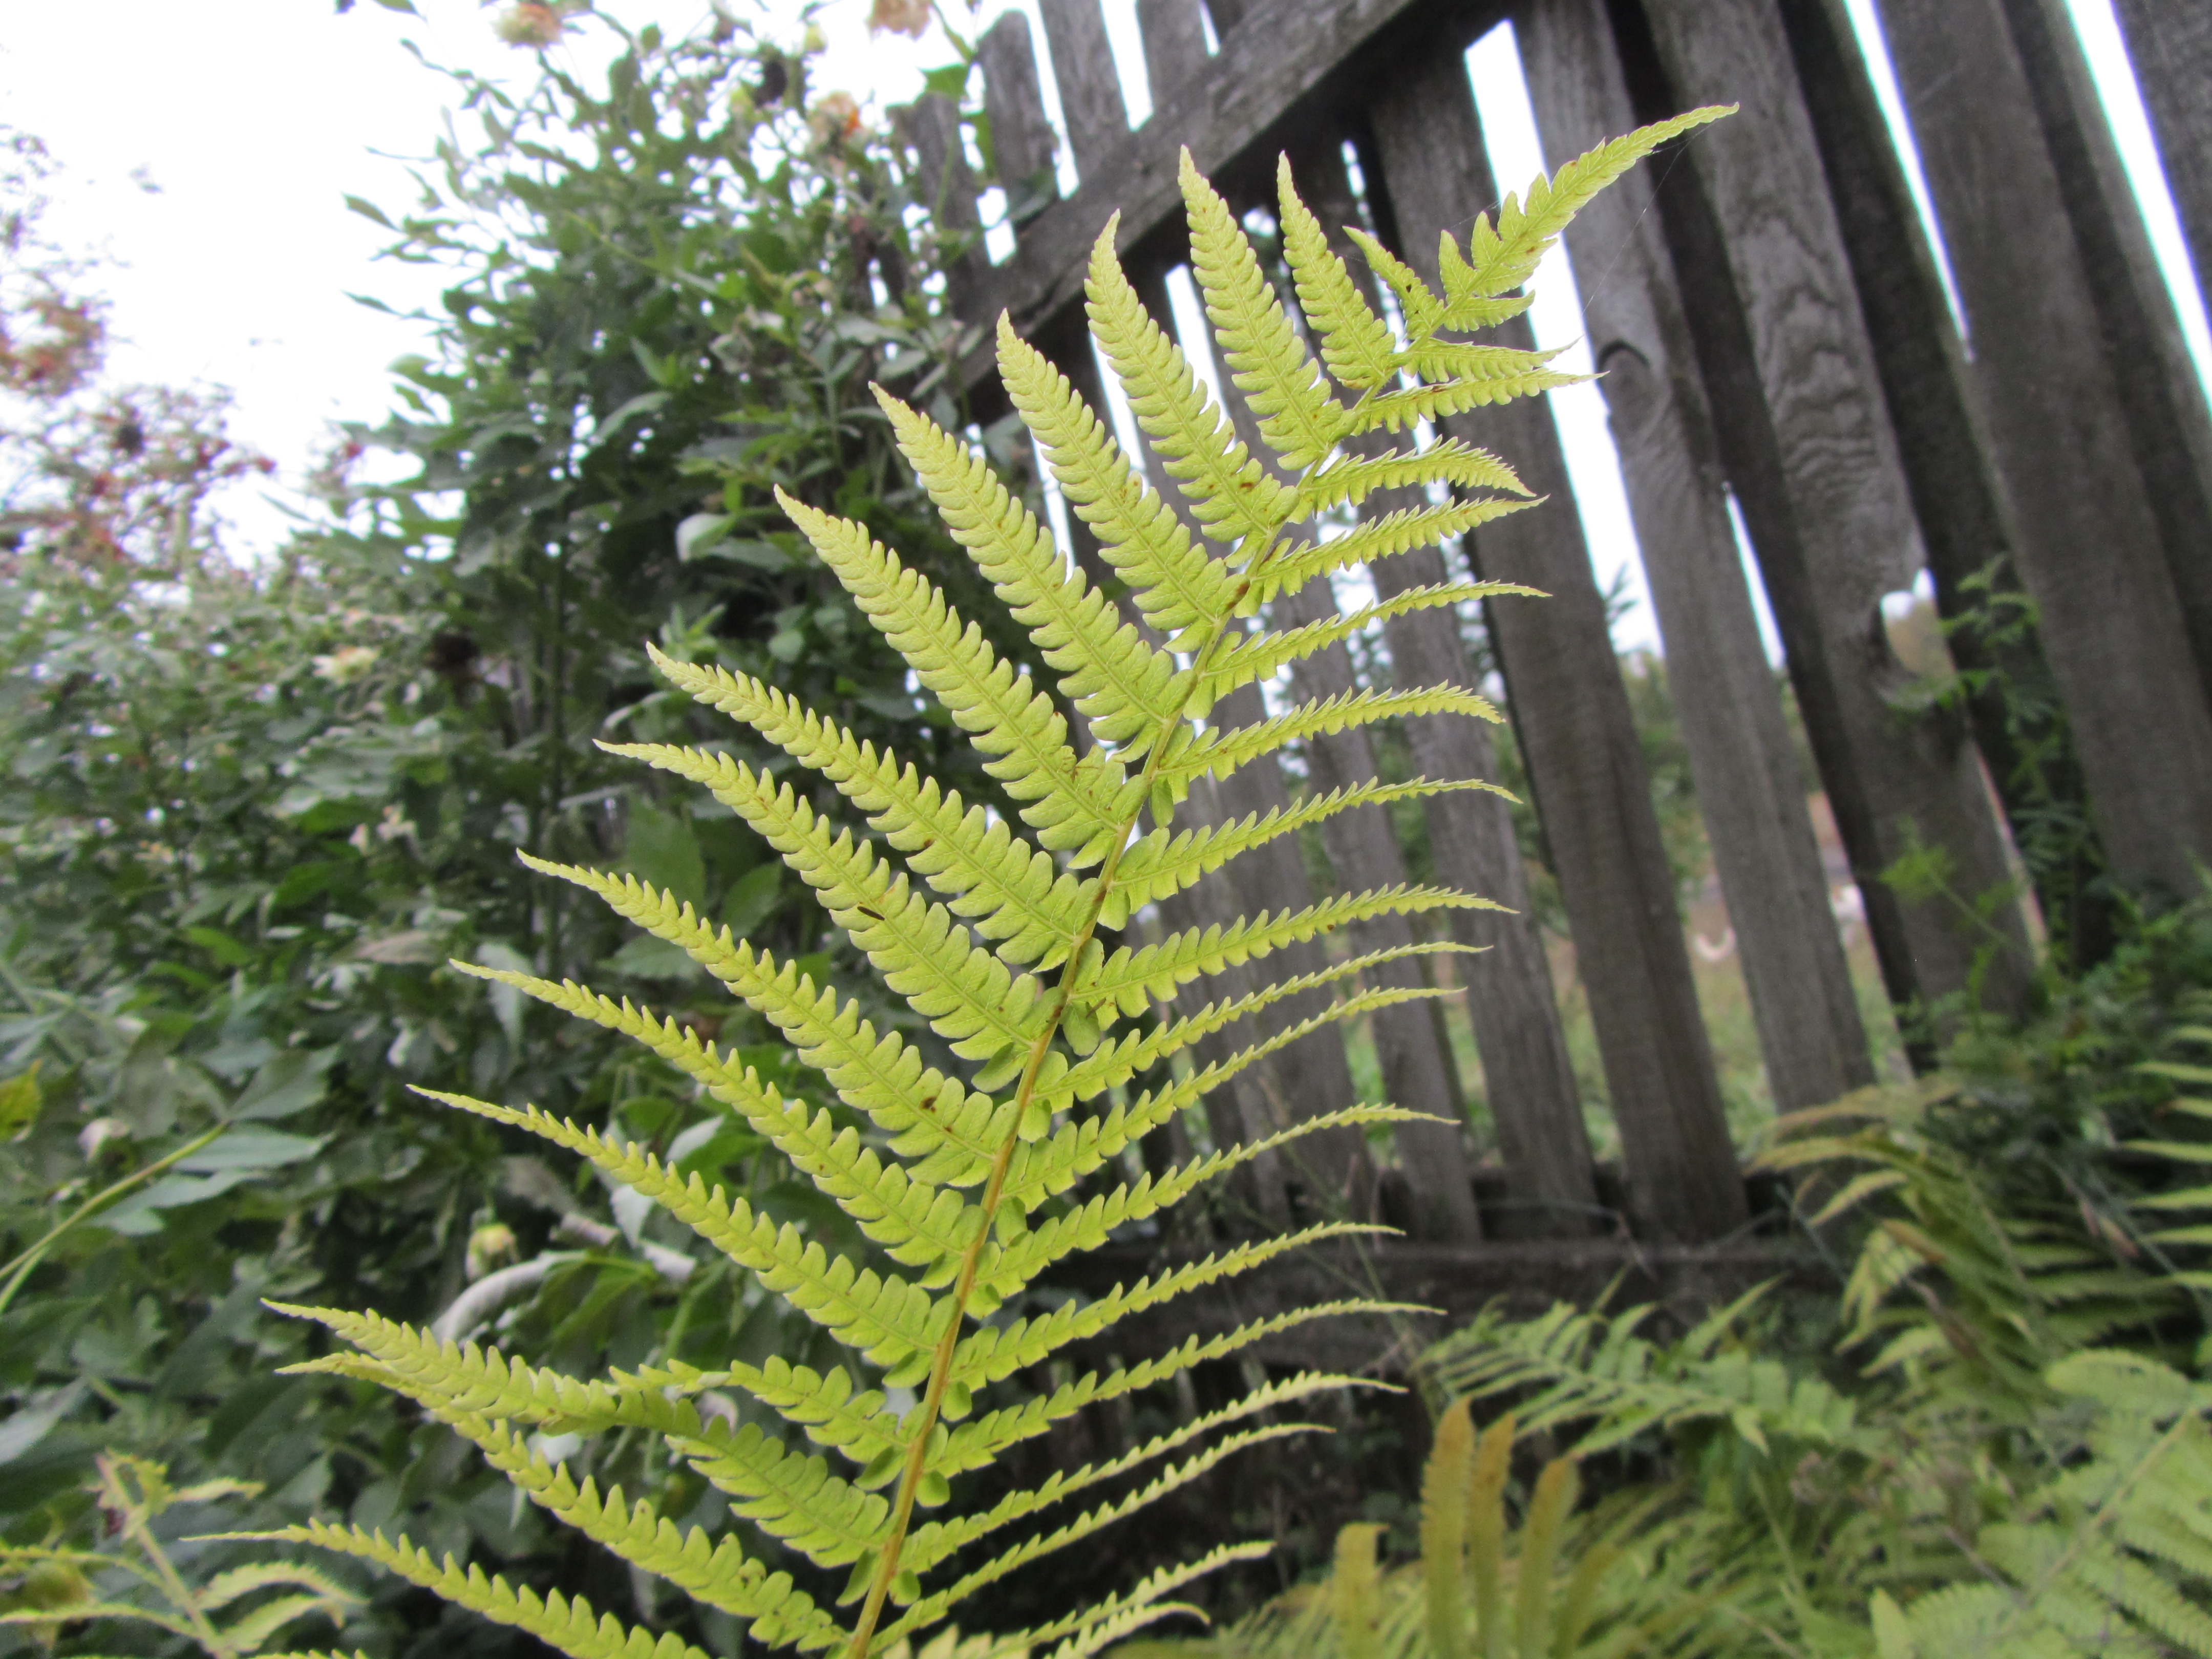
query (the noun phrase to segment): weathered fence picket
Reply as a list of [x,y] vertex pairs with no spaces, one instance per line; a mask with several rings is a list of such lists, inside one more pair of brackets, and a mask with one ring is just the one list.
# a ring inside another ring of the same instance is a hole
[[2199,280],[2212,288],[2212,168],[2203,162],[2212,153],[2212,9],[2182,0],[2116,0],[2116,9],[2159,149],[2174,161],[2165,171]]
[[2132,455],[2121,383],[2129,376],[2107,356],[2093,283],[2073,237],[2021,230],[2066,224],[2066,201],[1998,0],[1887,0],[1883,19],[1975,350],[1972,368],[1996,461],[2013,501],[2017,562],[2043,617],[2043,643],[2071,718],[2104,848],[2117,871],[2187,889],[2195,863],[2212,858],[2212,709],[2195,690],[2190,645],[2161,538],[2152,484]]
[[[1139,296],[1171,333],[1165,278],[1187,255],[1175,164],[1185,144],[1237,210],[1269,204],[1279,151],[1326,224],[1363,214],[1417,268],[1498,197],[1461,53],[1510,12],[1549,159],[1696,103],[1739,102],[1743,112],[1601,198],[1568,234],[1691,760],[1777,1103],[1814,1104],[1869,1081],[1872,1067],[1790,742],[1729,518],[1739,504],[1891,996],[1902,1007],[1975,991],[1997,1009],[2021,1006],[2032,957],[2017,906],[1958,903],[2005,890],[2006,851],[1989,782],[2017,823],[2039,805],[2019,763],[2023,744],[2050,749],[2039,787],[2069,799],[2083,776],[2114,868],[2187,888],[2212,832],[2212,430],[2056,0],[1881,0],[1974,340],[1963,350],[1839,0],[1138,0],[1153,116],[1132,131],[1097,0],[1039,0],[1077,185],[1061,191],[1029,23],[1008,12],[980,45],[996,171],[1016,231],[1011,256],[991,262],[951,105],[927,99],[901,118],[918,163],[915,192],[956,246],[947,299],[974,331],[957,378],[978,419],[1002,410],[989,332],[1002,310],[1098,405],[1098,372],[1081,325],[1085,260],[1109,213]],[[1474,570],[1553,595],[1491,604],[1485,616],[1592,1007],[1636,1234],[1655,1241],[1719,1238],[1747,1217],[1644,763],[1552,422],[1534,402],[1445,423],[1504,455],[1553,506],[1480,527],[1463,550]],[[1437,1248],[1587,1231],[1600,1193],[1540,935],[1527,915],[1473,913],[1451,925],[1487,951],[1460,961],[1506,1190],[1474,1206],[1458,1073],[1432,1005],[1406,1005],[1370,1020],[1387,1093],[1439,1121],[1398,1133],[1404,1220]],[[1927,563],[1960,666],[2032,678],[2045,672],[2033,629],[1996,636],[1970,627],[1978,576],[2025,583],[2078,742],[2078,776],[2061,728],[2023,729],[1995,694],[1931,702],[1890,652],[1881,606]],[[1313,1033],[1208,1103],[1216,1140],[1259,1135],[1343,1103],[1352,1085],[1345,1044],[1333,1030]],[[1528,881],[1504,802],[1463,790],[1425,802],[1436,875],[1527,911]],[[1341,1133],[1254,1164],[1238,1190],[1273,1219],[1316,1206],[1370,1213],[1378,1193],[1361,1138]],[[2128,32],[2169,58],[2143,76],[2154,118],[2169,147],[2212,143],[2212,100],[2172,67],[2212,55],[2212,30],[2160,0],[2120,0]],[[1164,926],[1308,902],[1312,883],[1289,837],[1162,907]],[[1409,683],[1474,678],[1454,614],[1431,609],[1383,625],[1391,672]],[[1352,890],[1404,880],[1407,861],[1380,809],[1340,817],[1322,839],[1336,883]],[[1476,722],[1440,716],[1409,722],[1405,737],[1429,776],[1492,777],[1496,755]],[[1192,811],[1216,820],[1285,804],[1291,783],[1270,763],[1196,792]],[[1326,790],[1376,775],[1365,732],[1314,742],[1305,787]],[[1942,855],[1953,896],[1904,897],[1881,872],[1922,846]],[[1379,598],[1451,579],[1433,550],[1376,567]],[[1300,665],[1300,696],[1349,690],[1354,663],[1342,647]],[[2212,248],[2212,201],[2194,173],[2175,181],[2190,233]],[[2044,905],[2079,905],[2083,871],[2038,871]],[[2077,952],[2100,938],[2093,905],[2065,918]],[[1303,621],[1332,614],[1319,584],[1288,604]],[[1216,712],[1232,725],[1263,714],[1254,690]],[[1106,574],[1074,503],[1075,557]],[[1361,950],[1412,942],[1403,923],[1358,937]],[[1273,1030],[1320,1006],[1320,993],[1272,1012]],[[1409,958],[1381,978],[1412,985],[1428,969]],[[1234,992],[1233,971],[1192,994]]]
[[[1777,1105],[1785,1109],[1822,1103],[1874,1080],[1872,1065],[1781,702],[1740,565],[1711,410],[1694,369],[1694,351],[1647,173],[1637,172],[1598,198],[1568,229],[1568,251],[1588,295],[1584,307],[1689,755]],[[1602,0],[1534,0],[1514,16],[1547,160],[1572,157],[1635,124]]]

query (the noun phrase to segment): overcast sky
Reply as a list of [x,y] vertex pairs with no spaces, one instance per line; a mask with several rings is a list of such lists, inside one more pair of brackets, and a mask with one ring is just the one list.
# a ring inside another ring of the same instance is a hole
[[[477,0],[420,0],[419,19],[362,0],[341,16],[326,0],[224,0],[214,6],[139,0],[72,6],[0,0],[0,119],[44,138],[62,168],[47,228],[57,241],[107,258],[99,285],[112,298],[116,372],[125,378],[230,386],[238,393],[237,431],[295,477],[310,463],[331,420],[377,418],[388,405],[386,365],[423,343],[419,326],[354,305],[349,293],[372,294],[402,312],[435,301],[434,272],[374,260],[386,233],[343,208],[348,193],[398,207],[410,196],[404,159],[425,154],[439,132],[447,84],[405,49],[410,40],[429,58],[520,80],[533,71],[530,55],[498,44]],[[2212,369],[2212,351],[2106,0],[2070,0],[2139,189],[2147,185],[2153,239],[2185,282],[2185,315],[2200,364]],[[820,15],[830,47],[816,87],[848,88],[878,107],[912,96],[923,68],[951,58],[943,39],[868,38],[866,0],[830,0]],[[1595,388],[1553,395],[1600,575],[1640,573]],[[1509,40],[1499,34],[1474,52],[1477,90],[1500,180],[1517,187],[1540,163]],[[1535,325],[1546,344],[1566,343],[1579,334],[1571,279],[1556,259],[1540,277]],[[1133,120],[1147,113],[1132,0],[1105,0]],[[615,0],[618,15],[681,32],[706,18],[704,0]],[[573,69],[593,70],[605,61],[606,33],[586,27],[556,51]],[[229,509],[249,540],[281,534],[282,515],[247,500]],[[1646,605],[1623,626],[1624,646],[1656,642]],[[770,0],[766,9],[798,43],[794,0]],[[1864,27],[1872,0],[1847,0]],[[1006,0],[985,0],[986,20]]]

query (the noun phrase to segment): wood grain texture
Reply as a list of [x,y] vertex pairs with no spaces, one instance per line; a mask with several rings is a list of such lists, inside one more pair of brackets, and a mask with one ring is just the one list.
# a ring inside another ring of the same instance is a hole
[[981,40],[977,53],[985,77],[985,106],[989,120],[999,183],[1010,195],[1041,184],[1043,196],[1057,195],[1057,185],[1052,179],[1057,142],[1043,104],[1034,45],[1026,15],[1018,9],[1004,13]]
[[2165,167],[2166,175],[2203,291],[2212,295],[2212,9],[2195,0],[2115,0],[2115,9]]
[[[2033,619],[2015,606],[2027,599],[2018,568],[2019,529],[1997,469],[1972,375],[1934,258],[1850,26],[1838,0],[1781,0],[1780,9],[1840,228],[1946,630],[1945,646],[1969,689],[1964,706],[1993,785],[2020,846],[2047,845],[2053,806],[2088,823],[2089,803],[2073,737]],[[2038,856],[2029,868],[2052,949],[2077,969],[2104,958],[2118,939],[2117,898],[2101,881],[2105,858],[2092,830],[2063,856]]]
[[[1566,244],[1585,290],[1584,319],[1620,459],[1699,804],[1735,935],[1773,1099],[1783,1110],[1816,1105],[1875,1081],[1867,1040],[1838,933],[1773,669],[1769,667],[1728,515],[1723,474],[1674,272],[1656,216],[1650,173],[1639,168],[1600,195],[1568,228]],[[1556,166],[1635,125],[1602,0],[1532,0],[1514,19],[1548,166]]]
[[[2002,8],[2066,205],[2066,219],[2094,297],[2112,360],[2119,367],[2119,389],[2136,463],[2149,482],[2172,581],[2179,598],[2199,674],[2212,694],[2212,411],[2209,411],[2063,0],[2003,0]],[[2203,173],[2204,156],[2185,161],[2181,170]]]
[[[1549,413],[1540,400],[1523,400],[1460,418],[1453,429],[1506,457],[1552,507],[1506,517],[1476,535],[1473,555],[1485,578],[1524,582],[1551,593],[1550,599],[1506,599],[1490,606],[1491,626],[1575,939],[1630,1177],[1632,1208],[1645,1237],[1685,1240],[1722,1237],[1744,1223],[1744,1201],[1637,735]],[[1369,109],[1393,235],[1403,257],[1432,275],[1438,230],[1462,228],[1496,201],[1463,61],[1441,40],[1403,59],[1389,98]],[[1528,344],[1525,319],[1498,332],[1506,343]]]
[[1127,112],[1098,0],[1040,0],[1039,8],[1049,46],[1054,79],[1079,179],[1086,185],[1111,175],[1113,161],[1130,136]]
[[[1923,845],[1940,849],[1954,896],[1998,893],[2009,879],[2002,842],[1962,719],[1919,699],[1889,646],[1880,600],[1911,585],[1921,547],[1838,228],[1785,39],[1767,0],[1616,0],[1609,8],[1638,119],[1701,104],[1738,101],[1742,112],[1700,132],[1659,185],[1661,211],[1729,473],[1750,532],[1823,781],[1861,891],[1887,989],[1899,1006],[1922,1006],[1980,984],[1986,1005],[2008,1012],[2024,1008],[2031,954],[2017,906],[2003,905],[1990,921],[2002,944],[1982,963],[1992,935],[1947,894],[1907,903],[1881,873]],[[1931,1060],[1932,1046],[1917,1042],[1915,1059]]]
[[[2196,864],[2212,860],[2212,713],[2201,693],[2147,477],[2133,457],[2119,383],[2122,372],[2108,355],[2094,296],[2074,238],[2051,233],[2066,222],[2065,198],[1997,0],[1889,0],[1883,11],[1890,49],[1966,313],[1973,350],[1972,368],[1990,439],[2014,509],[2014,544],[2021,573],[2039,610],[2044,647],[2071,720],[2103,846],[2115,872],[2130,881],[2158,880],[2177,893],[2194,890]],[[1836,64],[1836,73],[1861,74],[1857,64]]]

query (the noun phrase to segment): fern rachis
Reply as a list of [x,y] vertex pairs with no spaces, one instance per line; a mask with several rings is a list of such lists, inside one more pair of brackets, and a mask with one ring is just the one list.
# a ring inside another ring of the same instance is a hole
[[[1000,374],[1070,502],[1096,529],[1138,615],[1171,638],[1159,648],[1063,559],[1036,519],[959,441],[893,398],[881,399],[902,448],[952,531],[1034,642],[1090,741],[1079,746],[1060,701],[1003,659],[929,580],[858,526],[782,495],[781,504],[871,620],[984,754],[1028,830],[994,817],[744,676],[655,658],[678,685],[738,719],[866,813],[878,841],[835,823],[804,790],[725,757],[656,746],[620,750],[708,787],[775,847],[882,976],[970,1072],[952,1077],[898,1031],[878,1031],[854,1002],[636,881],[532,860],[684,951],[777,1028],[826,1079],[848,1115],[784,1097],[695,1033],[570,982],[469,969],[641,1040],[761,1133],[854,1219],[888,1260],[876,1267],[834,1252],[634,1146],[537,1112],[440,1094],[436,1099],[553,1139],[667,1210],[880,1374],[865,1390],[845,1368],[730,1367],[713,1382],[742,1389],[845,1467],[694,1410],[706,1374],[670,1369],[585,1385],[361,1316],[305,1309],[360,1350],[313,1366],[397,1388],[470,1438],[533,1501],[640,1567],[752,1621],[756,1636],[868,1659],[946,1615],[961,1599],[1189,1480],[1236,1447],[1303,1426],[1237,1422],[1350,1378],[1293,1378],[1115,1459],[950,1522],[916,1518],[950,1502],[952,1480],[1091,1403],[1258,1340],[1279,1320],[975,1418],[978,1393],[1130,1316],[1350,1225],[1244,1243],[1083,1305],[985,1324],[1054,1261],[1178,1199],[1255,1150],[1241,1146],[1076,1202],[1058,1195],[1285,1037],[1282,1034],[1085,1116],[1080,1107],[1276,999],[1378,965],[1381,955],[1275,984],[1115,1041],[1114,1023],[1164,1007],[1184,981],[1374,915],[1486,901],[1431,889],[1393,889],[1109,950],[1133,908],[1320,815],[1386,798],[1380,787],[1176,838],[1174,810],[1199,777],[1261,759],[1309,732],[1432,709],[1496,719],[1485,702],[1454,686],[1316,703],[1231,734],[1207,720],[1218,700],[1339,636],[1249,630],[1255,612],[1350,557],[1382,558],[1531,502],[1504,463],[1456,442],[1346,459],[1344,442],[1559,382],[1541,356],[1445,339],[1493,322],[1580,202],[1658,143],[1719,112],[1703,111],[1644,131],[1570,165],[1450,255],[1442,297],[1374,250],[1412,330],[1401,349],[1282,179],[1289,255],[1320,360],[1282,306],[1226,205],[1183,158],[1196,274],[1213,325],[1285,483],[1244,449],[1119,269],[1109,224],[1094,249],[1088,290],[1092,327],[1200,529],[1194,535],[1044,359],[1001,325]],[[822,1567],[848,1568],[849,1624],[725,1539],[714,1546],[544,1464],[514,1427],[558,1422],[654,1431],[756,1527]],[[295,1535],[371,1558],[583,1659],[685,1650],[556,1597],[543,1601],[397,1542],[322,1526]],[[1227,1431],[1138,1488],[926,1589],[921,1577],[979,1540],[1102,1480],[1129,1475],[1217,1430]],[[1164,1596],[1237,1546],[1008,1644],[1088,1654],[1171,1609]],[[1297,542],[1302,522],[1382,486],[1433,483],[1492,493],[1371,522],[1336,544]],[[1509,592],[1474,583],[1401,594],[1393,611]],[[1376,1105],[1288,1127],[1280,1137],[1407,1115]],[[1319,1018],[1344,1018],[1414,992],[1352,990]]]

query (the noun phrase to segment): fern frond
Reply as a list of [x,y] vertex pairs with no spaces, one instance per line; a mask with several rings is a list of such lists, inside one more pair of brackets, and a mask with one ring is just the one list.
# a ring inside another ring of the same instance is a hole
[[1185,931],[1132,951],[1127,945],[1079,972],[1068,992],[1070,1000],[1100,1006],[1115,1000],[1132,1017],[1145,1011],[1146,996],[1164,1005],[1175,997],[1177,987],[1202,974],[1212,974],[1342,927],[1390,913],[1415,915],[1437,908],[1499,908],[1497,903],[1447,889],[1407,885],[1331,897],[1296,911],[1257,914],[1224,927],[1218,924]]
[[1341,506],[1357,506],[1375,490],[1423,487],[1433,483],[1501,491],[1524,497],[1532,495],[1513,469],[1498,456],[1457,438],[1448,438],[1413,452],[1395,450],[1371,455],[1342,452],[1305,477],[1299,487],[1300,501],[1315,512]]
[[[814,993],[810,981],[756,957],[753,979],[774,1011],[768,1016],[813,1054],[841,1097],[893,1135],[892,1150],[918,1161],[908,1170],[911,1178],[934,1185],[970,1186],[984,1178],[1012,1110],[921,1064],[918,1054],[895,1032],[878,1041],[853,1002],[839,1006],[834,990]],[[701,1083],[711,1095],[766,1133],[776,1111],[793,1109],[749,1067],[740,1071],[689,1029],[565,980],[558,984],[519,972],[454,963],[461,973],[514,986],[529,996],[636,1039]]]
[[989,760],[985,766],[1015,799],[1036,802],[1021,813],[1046,848],[1070,854],[1073,868],[1097,863],[1142,801],[1104,749],[1079,758],[1067,741],[1066,723],[1049,696],[1000,659],[974,623],[966,623],[927,579],[910,570],[860,524],[834,519],[779,491],[776,499],[869,618]]
[[1305,321],[1321,337],[1322,361],[1340,384],[1356,390],[1370,390],[1395,380],[1401,368],[1391,332],[1359,290],[1343,259],[1330,248],[1325,230],[1297,194],[1289,157],[1279,158],[1278,192],[1285,251]]
[[1216,658],[1200,681],[1194,702],[1206,701],[1208,707],[1239,687],[1274,676],[1282,667],[1315,654],[1400,616],[1427,609],[1506,596],[1545,597],[1537,591],[1514,584],[1476,582],[1433,585],[1408,589],[1382,601],[1289,629],[1246,635],[1234,647]]
[[1244,392],[1264,438],[1285,467],[1294,472],[1320,465],[1346,430],[1346,412],[1331,394],[1297,326],[1291,321],[1227,204],[1198,171],[1186,147],[1179,158],[1179,181],[1188,214],[1192,270],[1235,384]]
[[[986,1060],[1011,1044],[1028,1042],[1042,1026],[1042,983],[1031,975],[1013,975],[994,954],[967,942],[966,932],[946,907],[928,902],[868,843],[823,817],[787,783],[781,786],[729,757],[677,750],[647,757],[702,781],[778,852],[895,990],[966,1059]],[[532,866],[592,890],[636,921],[689,949],[718,978],[742,977],[750,964],[734,962],[737,947],[650,888],[635,895],[619,878],[533,860]]]
[[1467,1400],[1455,1401],[1438,1419],[1434,1444],[1424,1472],[1421,1495],[1420,1539],[1429,1646],[1431,1655],[1452,1655],[1462,1647],[1465,1627],[1465,1568],[1469,1501],[1474,1468],[1476,1435]]
[[[1402,508],[1363,522],[1340,536],[1315,543],[1301,543],[1273,562],[1255,579],[1254,592],[1262,602],[1300,590],[1309,581],[1358,564],[1367,564],[1461,535],[1466,531],[1504,515],[1542,504],[1544,497],[1525,499],[1490,496],[1454,501],[1445,505]],[[1511,589],[1531,597],[1546,597],[1539,590]]]
[[790,1224],[779,1224],[718,1188],[710,1191],[696,1174],[684,1181],[651,1154],[632,1143],[616,1144],[592,1131],[530,1108],[518,1110],[440,1091],[420,1091],[427,1097],[487,1118],[524,1128],[585,1158],[614,1180],[639,1191],[842,1342],[888,1368],[894,1381],[935,1346],[951,1304],[937,1301],[918,1285],[860,1267],[849,1258],[830,1255]]
[[[725,670],[674,661],[647,647],[657,668],[693,696],[744,722],[797,760],[830,779],[934,890],[951,896],[950,908],[986,938],[999,941],[999,955],[1009,961],[1048,969],[1064,960],[1093,897],[1093,883],[1061,871],[1051,855],[1020,838],[1009,824],[918,773],[761,681]],[[687,776],[693,750],[640,745],[614,749]]]
[[474,1443],[518,1490],[566,1524],[631,1564],[680,1589],[696,1601],[745,1620],[772,1619],[792,1635],[809,1631],[833,1643],[845,1632],[783,1573],[771,1574],[762,1562],[747,1559],[733,1537],[713,1540],[699,1528],[680,1528],[644,1500],[628,1503],[618,1486],[602,1496],[589,1478],[579,1487],[562,1466],[547,1463],[507,1426],[482,1416],[441,1413],[442,1419]]
[[[1241,1422],[1260,1412],[1328,1393],[1361,1386],[1359,1378],[1307,1372],[1270,1382],[1111,1460],[1055,1472],[1039,1487],[1011,1492],[990,1509],[916,1528],[908,1535],[907,1561],[910,1570],[924,1573],[953,1553],[1023,1519],[1107,1480],[1116,1479],[1161,1459],[1231,1423]],[[1279,1431],[1292,1432],[1320,1425],[1290,1424],[1270,1425]]]
[[451,1602],[526,1632],[573,1659],[708,1659],[704,1653],[671,1633],[655,1638],[647,1631],[625,1626],[611,1614],[595,1614],[589,1601],[554,1590],[541,1597],[527,1586],[517,1587],[473,1565],[464,1569],[449,1555],[441,1565],[426,1551],[402,1536],[392,1540],[356,1527],[341,1527],[317,1520],[278,1530],[222,1535],[241,1540],[313,1544],[379,1565]]
[[1159,768],[1159,776],[1172,784],[1182,785],[1205,774],[1223,780],[1242,767],[1297,742],[1384,720],[1449,713],[1497,721],[1502,718],[1493,704],[1478,694],[1450,684],[1396,691],[1356,689],[1332,697],[1308,702],[1284,714],[1252,725],[1230,729],[1210,727],[1204,738]]
[[1152,440],[1170,476],[1178,482],[1197,521],[1213,538],[1234,544],[1253,538],[1255,552],[1286,519],[1292,492],[1264,468],[1228,428],[1226,419],[1205,392],[1176,343],[1153,321],[1114,256],[1118,213],[1095,242],[1086,283],[1087,313],[1100,351],[1123,386],[1132,414]]
[[971,1388],[999,1380],[1040,1362],[1071,1343],[1092,1338],[1134,1314],[1218,1282],[1248,1273],[1285,1253],[1332,1238],[1374,1234],[1389,1230],[1365,1224],[1326,1222],[1297,1232],[1240,1244],[1127,1287],[1117,1285],[1109,1294],[1087,1304],[1067,1305],[1001,1327],[982,1327],[960,1340],[949,1372],[953,1381]]
[[1725,1421],[1743,1440],[1765,1451],[1770,1435],[1824,1446],[1849,1443],[1856,1424],[1855,1403],[1816,1376],[1795,1376],[1779,1362],[1732,1352],[1699,1357],[1662,1347],[1635,1334],[1651,1308],[1639,1308],[1612,1319],[1560,1304],[1538,1320],[1514,1322],[1490,1312],[1431,1352],[1428,1361],[1441,1385],[1474,1399],[1528,1394],[1516,1408],[1523,1433],[1589,1419],[1591,1425],[1575,1443],[1577,1456],[1615,1447],[1646,1431],[1698,1421]]
[[1098,742],[1115,744],[1125,763],[1138,759],[1180,719],[1185,686],[1173,657],[1145,643],[1134,624],[1121,621],[1103,594],[1090,588],[1080,569],[1061,557],[1028,508],[1014,500],[989,465],[941,428],[879,388],[876,392],[902,448],[956,538],[966,548],[1016,620],[1029,629],[1045,662],[1062,673],[1061,690],[1086,717]]

